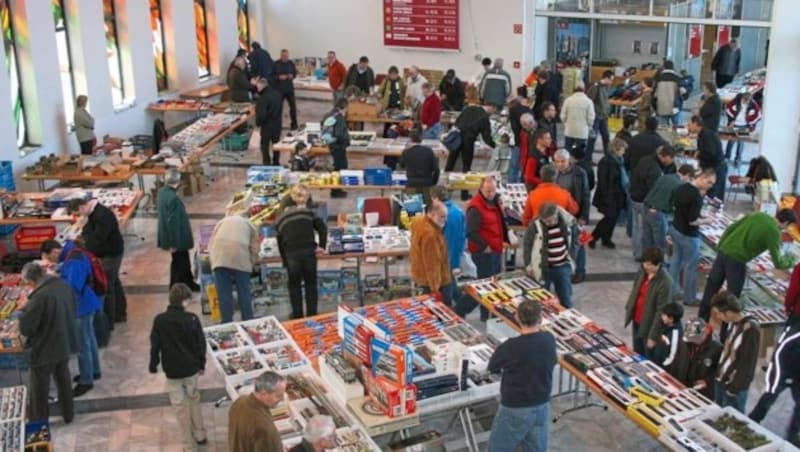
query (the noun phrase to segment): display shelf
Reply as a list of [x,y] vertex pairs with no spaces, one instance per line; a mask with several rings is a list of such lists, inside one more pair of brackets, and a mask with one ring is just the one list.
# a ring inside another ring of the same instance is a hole
[[26,416],[27,390],[25,386],[14,386],[10,387],[0,388],[0,450],[7,451],[16,450],[21,451],[24,449],[25,437],[25,418]]

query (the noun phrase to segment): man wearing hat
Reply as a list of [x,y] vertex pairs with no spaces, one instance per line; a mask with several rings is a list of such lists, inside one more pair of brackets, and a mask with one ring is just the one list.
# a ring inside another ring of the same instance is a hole
[[722,345],[713,337],[713,328],[701,318],[693,318],[684,320],[683,327],[683,340],[679,345],[676,357],[666,369],[671,375],[686,385],[695,389],[708,398],[713,400],[714,388],[714,378],[722,349]]
[[177,283],[183,283],[190,287],[195,292],[199,291],[199,286],[195,281],[192,273],[189,252],[193,247],[193,235],[190,222],[184,204],[177,194],[177,189],[180,184],[180,173],[175,168],[169,168],[166,173],[165,184],[158,192],[157,197],[158,225],[157,247],[171,253],[170,278],[170,287]]

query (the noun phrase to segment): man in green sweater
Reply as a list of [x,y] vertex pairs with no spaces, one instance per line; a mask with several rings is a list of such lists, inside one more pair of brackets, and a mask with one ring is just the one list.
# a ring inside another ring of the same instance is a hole
[[695,169],[691,164],[684,164],[679,168],[677,173],[664,174],[659,177],[644,199],[644,212],[642,226],[642,249],[653,248],[664,250],[666,246],[666,237],[669,220],[673,210],[673,200],[676,190],[683,184],[693,180]]
[[717,251],[717,255],[711,269],[699,308],[699,316],[708,322],[711,309],[711,299],[719,290],[725,281],[729,291],[738,297],[741,295],[746,276],[746,266],[748,262],[765,251],[769,251],[775,267],[779,269],[787,269],[792,267],[794,259],[788,255],[782,255],[781,246],[781,232],[791,224],[796,222],[795,212],[790,209],[781,209],[774,218],[762,212],[754,212],[740,219],[727,228],[720,239]]

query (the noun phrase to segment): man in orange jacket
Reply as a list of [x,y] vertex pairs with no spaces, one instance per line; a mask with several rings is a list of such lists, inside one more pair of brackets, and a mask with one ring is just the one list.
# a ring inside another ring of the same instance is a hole
[[449,263],[448,252],[444,236],[443,229],[447,219],[447,208],[443,202],[437,199],[433,200],[426,208],[426,216],[415,220],[411,228],[410,263],[411,274],[415,283],[421,287],[424,293],[438,292],[442,293],[442,301],[450,307],[452,294],[449,285],[453,283]]
[[525,209],[523,213],[523,225],[527,226],[531,219],[538,218],[540,207],[547,202],[551,202],[564,209],[573,215],[577,215],[580,209],[579,205],[573,198],[569,191],[565,190],[556,183],[556,178],[559,172],[554,165],[545,165],[540,172],[541,183],[528,194]]

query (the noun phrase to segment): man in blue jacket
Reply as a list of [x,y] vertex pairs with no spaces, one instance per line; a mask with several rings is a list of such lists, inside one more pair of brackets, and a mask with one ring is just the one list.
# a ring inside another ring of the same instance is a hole
[[[80,345],[80,351],[78,355],[78,362],[80,374],[74,379],[77,383],[73,390],[73,397],[78,397],[93,389],[93,380],[100,379],[101,373],[97,342],[94,327],[94,316],[102,307],[101,297],[97,296],[91,286],[93,275],[92,266],[86,254],[71,241],[67,241],[63,246],[56,240],[48,240],[42,243],[41,250],[43,258],[53,264],[61,263],[60,277],[75,291],[77,302],[75,312]],[[60,250],[56,262],[52,262],[56,250]]]
[[461,258],[466,246],[466,232],[465,217],[464,213],[458,205],[450,199],[449,194],[445,187],[437,185],[432,188],[431,195],[432,199],[437,199],[443,202],[447,208],[447,220],[443,231],[447,247],[449,260],[451,271],[451,281],[454,283],[449,285],[450,290],[452,291],[449,297],[443,294],[443,299],[451,301],[457,299],[454,297],[459,296],[459,291],[455,280],[460,273],[460,266]]

